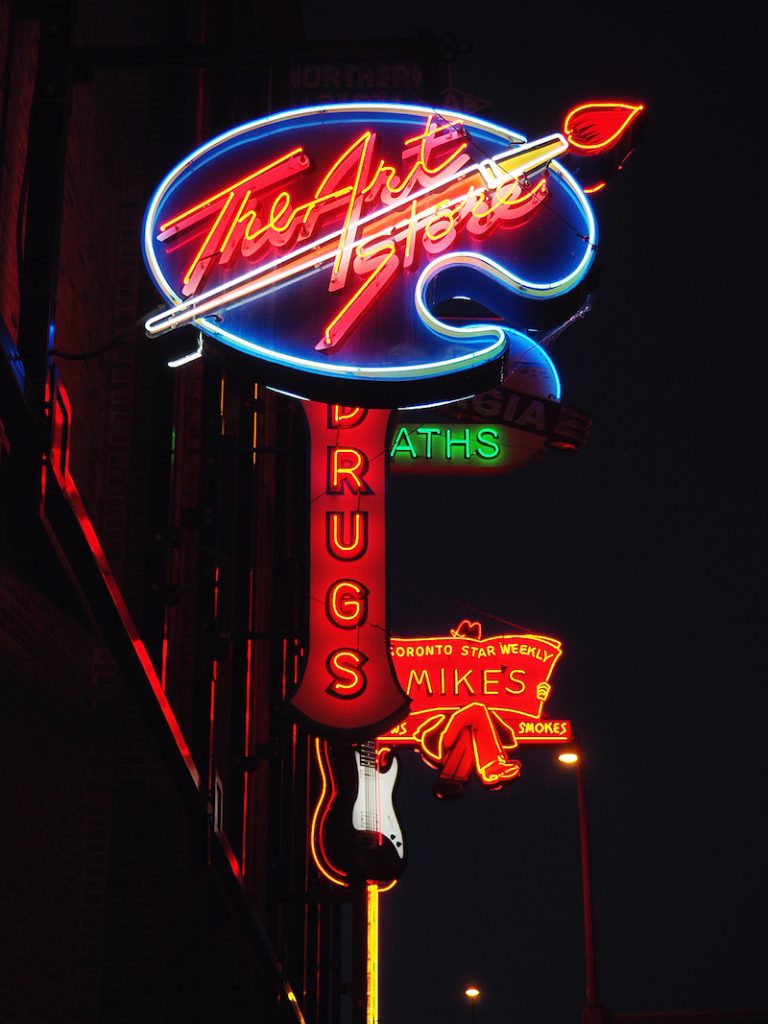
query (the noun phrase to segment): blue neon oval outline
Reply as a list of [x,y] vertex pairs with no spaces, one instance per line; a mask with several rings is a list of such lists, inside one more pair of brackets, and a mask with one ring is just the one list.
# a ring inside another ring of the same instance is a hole
[[[387,382],[434,378],[458,373],[481,366],[502,355],[509,342],[505,328],[481,323],[453,327],[442,323],[429,312],[423,300],[423,288],[442,268],[466,259],[474,263],[484,263],[500,274],[515,290],[530,297],[545,299],[566,293],[582,280],[593,262],[597,244],[597,225],[592,209],[583,191],[571,174],[555,159],[548,164],[572,192],[588,226],[584,255],[574,271],[557,281],[541,284],[523,281],[490,258],[476,253],[454,250],[439,255],[423,269],[414,290],[414,307],[422,323],[434,334],[460,341],[491,335],[490,344],[467,355],[425,363],[399,365],[394,367],[327,364],[303,357],[280,353],[257,342],[241,338],[203,316],[190,321],[201,330],[230,347],[273,364],[332,379],[367,380]],[[207,153],[243,134],[310,116],[334,115],[338,113],[362,113],[424,116],[431,115],[457,119],[467,126],[499,136],[514,145],[527,142],[526,136],[491,121],[444,108],[419,105],[369,102],[317,105],[295,108],[241,124],[218,135],[201,145],[176,165],[164,178],[153,194],[145,214],[143,230],[143,254],[150,276],[173,307],[192,301],[182,299],[164,277],[154,253],[153,240],[156,213],[166,193],[176,181]],[[534,339],[511,327],[513,332],[538,347]]]

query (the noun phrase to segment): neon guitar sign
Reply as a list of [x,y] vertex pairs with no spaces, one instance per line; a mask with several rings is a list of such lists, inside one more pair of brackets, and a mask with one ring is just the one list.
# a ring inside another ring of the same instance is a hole
[[[529,142],[513,131],[471,116],[411,105],[346,104],[291,111],[237,127],[201,147],[166,176],[148,207],[144,228],[144,251],[148,269],[168,305],[145,322],[151,337],[191,323],[224,345],[258,359],[263,381],[325,402],[344,398],[347,387],[360,405],[371,408],[456,399],[498,384],[506,363],[538,347],[527,332],[537,326],[547,301],[574,293],[592,267],[597,237],[594,217],[582,189],[556,159],[579,144],[575,136],[556,133]],[[445,314],[443,304],[459,296],[475,300],[473,317],[459,321]]]
[[394,801],[400,766],[391,748],[377,748],[376,740],[368,740],[356,745],[334,744],[316,738],[314,742],[315,756],[321,780],[321,788],[310,825],[310,846],[314,862],[322,875],[335,884],[345,886],[353,880],[392,883],[403,874],[406,866],[406,853],[403,829],[397,817]]

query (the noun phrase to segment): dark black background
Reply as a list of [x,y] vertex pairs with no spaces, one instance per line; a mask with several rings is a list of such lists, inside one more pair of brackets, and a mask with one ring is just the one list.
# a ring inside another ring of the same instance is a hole
[[[305,4],[305,27],[312,37],[369,39],[452,32],[473,46],[452,68],[453,85],[491,103],[482,115],[530,136],[557,131],[571,104],[606,97],[646,102],[649,110],[645,140],[594,204],[599,225],[603,270],[594,310],[559,339],[551,353],[562,377],[564,401],[590,412],[592,434],[580,454],[557,453],[506,476],[489,479],[393,478],[390,494],[391,628],[397,636],[447,632],[462,616],[479,619],[487,634],[518,626],[559,637],[565,652],[554,676],[548,714],[571,719],[583,745],[590,812],[599,996],[614,1011],[768,1008],[765,962],[766,874],[765,668],[764,333],[761,317],[763,246],[758,216],[764,184],[758,91],[757,30],[746,10],[543,4],[448,7],[433,0],[364,8],[346,0],[327,9]],[[482,988],[477,1023],[564,1024],[577,1021],[584,995],[579,839],[575,777],[556,764],[553,748],[526,749],[521,780],[493,794],[472,783],[459,802],[439,802],[432,797],[433,775],[412,752],[403,754],[398,809],[408,838],[409,864],[404,877],[381,901],[381,1024],[452,1024],[470,1019],[463,990],[470,981]]]

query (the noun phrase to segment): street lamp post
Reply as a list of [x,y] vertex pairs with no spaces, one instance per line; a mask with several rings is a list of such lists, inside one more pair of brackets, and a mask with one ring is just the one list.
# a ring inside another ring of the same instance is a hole
[[475,1009],[477,1001],[480,995],[480,990],[475,986],[473,985],[466,988],[465,993],[469,1003],[470,1011],[470,1020],[471,1024],[475,1024]]
[[583,759],[580,748],[574,747],[558,755],[558,759],[565,764],[574,766],[576,774],[581,858],[581,869],[585,958],[585,971],[586,1005],[582,1015],[582,1024],[607,1024],[608,1019],[604,1009],[599,1005],[598,994],[593,914],[591,878],[589,827]]

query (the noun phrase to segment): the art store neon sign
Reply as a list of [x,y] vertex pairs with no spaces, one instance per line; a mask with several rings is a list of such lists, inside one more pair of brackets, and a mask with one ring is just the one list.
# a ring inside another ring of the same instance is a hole
[[[545,310],[547,326],[566,324],[583,306],[581,288],[593,263],[597,235],[593,215],[583,191],[557,158],[615,142],[643,109],[638,104],[585,104],[565,120],[564,130],[529,142],[511,130],[471,116],[412,105],[354,104],[294,110],[240,126],[200,147],[166,176],[148,207],[143,228],[146,263],[168,306],[145,322],[151,336],[192,324],[230,350],[252,357],[252,374],[264,383],[305,395],[311,469],[309,638],[303,674],[291,699],[293,710],[321,735],[371,737],[406,716],[409,702],[393,670],[387,640],[384,501],[389,414],[396,407],[465,398],[497,387],[506,369],[506,387],[535,367],[554,384],[545,394],[560,398],[553,361],[531,335]],[[490,437],[480,425],[465,447],[491,452]]]
[[[559,298],[575,290],[592,266],[597,238],[594,216],[580,186],[557,160],[589,139],[612,138],[643,108],[622,104],[593,105],[600,124],[597,133],[586,104],[566,136],[557,132],[532,141],[504,127],[467,115],[411,105],[344,104],[295,110],[239,126],[200,147],[167,176],[152,199],[145,218],[144,251],[148,268],[168,306],[145,321],[151,337],[188,324],[259,361],[261,380],[324,401],[340,400],[351,387],[360,406],[384,407],[460,398],[499,383],[507,360],[517,358],[537,345],[526,331],[537,324],[543,300]],[[478,302],[484,311],[460,322],[445,313],[444,302],[460,296]]]

